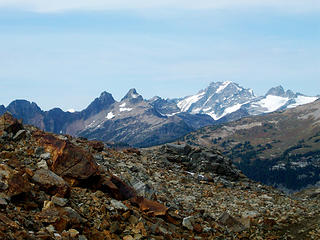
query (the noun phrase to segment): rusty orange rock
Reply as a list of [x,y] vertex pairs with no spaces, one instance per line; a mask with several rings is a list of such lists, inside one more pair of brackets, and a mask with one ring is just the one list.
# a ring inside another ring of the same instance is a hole
[[19,121],[13,117],[10,113],[6,112],[0,118],[0,135],[3,131],[7,131],[5,132],[16,134],[19,130],[23,129],[22,121]]
[[8,180],[9,189],[8,190],[8,195],[12,197],[13,196],[19,195],[19,194],[28,192],[31,188],[31,185],[26,175],[22,175],[21,173],[14,173],[16,174],[12,174]]
[[98,166],[93,157],[91,153],[86,151],[82,148],[75,145],[68,140],[63,140],[59,138],[52,134],[48,134],[41,131],[37,131],[34,135],[35,138],[37,138],[39,145],[44,147],[46,151],[51,153],[52,163],[48,164],[51,170],[60,176],[69,179],[84,180],[98,173]]
[[134,204],[138,205],[141,211],[146,212],[151,215],[158,216],[165,216],[168,210],[168,208],[167,208],[162,204],[161,203],[146,199],[142,197],[138,196],[131,199],[131,202]]
[[47,208],[43,208],[41,212],[36,215],[36,220],[37,218],[40,222],[52,224],[55,228],[57,231],[61,232],[66,229],[68,225],[69,229],[71,227],[79,227],[84,221],[84,219],[74,210],[70,207],[63,207],[51,206]]
[[19,194],[28,192],[31,188],[31,185],[29,181],[27,176],[24,171],[17,171],[8,166],[4,164],[0,164],[0,174],[1,190],[5,192],[5,194],[11,197],[19,195]]

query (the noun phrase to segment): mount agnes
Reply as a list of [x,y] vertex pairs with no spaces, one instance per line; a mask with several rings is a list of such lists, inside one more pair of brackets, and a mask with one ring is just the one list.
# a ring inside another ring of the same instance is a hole
[[294,93],[290,90],[286,91],[280,86],[270,89],[265,96],[256,97],[251,89],[246,89],[233,82],[228,81],[224,82],[213,82],[205,89],[192,96],[175,99],[164,99],[157,96],[146,101],[135,89],[131,89],[118,103],[109,92],[104,92],[85,109],[79,112],[65,112],[59,108],[55,108],[48,111],[41,110],[36,103],[23,100],[14,100],[7,107],[0,105],[0,114],[9,111],[15,117],[21,119],[27,124],[34,125],[46,131],[85,137],[91,139],[97,139],[107,142],[123,143],[138,147],[147,147],[173,141],[190,132],[205,126],[236,120],[246,116],[263,114],[294,107],[315,101],[318,97],[309,97],[299,93]]

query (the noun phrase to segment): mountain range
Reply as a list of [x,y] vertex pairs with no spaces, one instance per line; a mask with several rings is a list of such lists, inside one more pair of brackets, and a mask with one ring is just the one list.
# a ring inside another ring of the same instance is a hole
[[315,101],[319,97],[312,97],[306,96],[300,93],[295,93],[290,90],[285,91],[281,85],[270,89],[264,96],[256,97],[252,89],[246,89],[233,82],[227,81],[224,82],[211,83],[207,88],[200,91],[197,94],[176,100],[178,106],[181,111],[195,114],[200,113],[210,115],[215,120],[220,120],[220,122],[224,122],[228,121],[232,118],[234,120],[241,117],[251,115],[258,115],[294,107]]
[[252,116],[240,119],[236,121],[206,127],[186,135],[180,142],[185,142],[192,145],[214,147],[220,149],[226,157],[227,156],[250,178],[268,185],[273,185],[284,189],[297,190],[304,188],[310,185],[320,184],[320,99],[311,103],[261,116]]
[[213,82],[206,89],[200,90],[196,95],[173,99],[164,99],[158,96],[145,100],[135,89],[131,89],[118,103],[109,92],[104,92],[85,109],[78,112],[66,112],[58,108],[47,111],[41,110],[36,103],[25,100],[14,100],[7,107],[0,105],[0,114],[9,111],[16,118],[23,119],[24,123],[34,125],[46,131],[85,137],[91,139],[98,139],[107,142],[122,143],[137,147],[147,147],[172,141],[190,132],[205,126],[236,120],[246,116],[263,114],[294,107],[315,101],[319,97],[311,97],[288,90],[286,91],[280,86],[271,89],[263,96],[255,96],[252,89],[246,89],[233,82],[227,81],[223,82]]

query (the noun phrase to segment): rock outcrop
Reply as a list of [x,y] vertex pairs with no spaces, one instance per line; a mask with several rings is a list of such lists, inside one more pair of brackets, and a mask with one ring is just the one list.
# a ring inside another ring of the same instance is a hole
[[196,173],[201,177],[205,179],[206,178],[206,174],[209,179],[213,179],[216,176],[221,176],[231,180],[237,180],[240,176],[240,171],[233,165],[231,160],[226,158],[222,156],[221,152],[216,149],[211,149],[204,147],[192,147],[186,144],[182,144],[180,145],[171,143],[163,145],[160,150],[162,153],[169,161],[178,162],[184,165],[188,171],[192,174]]
[[[129,149],[118,151],[104,147],[102,143],[89,141],[68,136],[45,133],[32,126],[24,126],[9,115],[0,116],[0,239],[8,240],[17,239],[93,239],[97,240],[106,239],[250,239],[319,239],[319,206],[318,190],[313,191],[316,197],[302,198],[295,196],[295,200],[270,187],[263,186],[249,180],[237,170],[217,150],[204,148],[194,148],[187,145],[168,144],[164,146],[150,149]],[[15,138],[16,134],[22,130],[26,133]]]

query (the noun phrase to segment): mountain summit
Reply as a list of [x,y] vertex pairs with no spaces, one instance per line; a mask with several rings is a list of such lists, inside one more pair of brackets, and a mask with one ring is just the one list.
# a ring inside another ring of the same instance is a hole
[[259,97],[255,96],[252,89],[246,89],[231,81],[227,81],[223,82],[213,82],[205,89],[194,95],[177,100],[177,105],[180,109],[181,112],[189,112],[193,114],[201,113],[203,114],[207,114],[215,120],[219,120],[219,122],[223,122],[233,120],[250,115],[258,115],[294,107],[315,101],[319,97],[310,97],[299,93],[295,93],[290,90],[285,91],[283,87],[279,86],[272,88],[263,96]]
[[285,96],[285,92],[282,86],[280,84],[279,86],[271,88],[267,93],[266,95],[282,96]]
[[181,99],[177,104],[182,112],[189,112],[195,114],[201,113],[202,114],[207,114],[215,120],[217,120],[227,115],[240,109],[242,105],[249,102],[255,98],[252,90],[241,87],[237,84],[230,81],[226,81],[224,82],[214,82],[209,85],[206,89],[200,91],[198,94]]
[[133,89],[130,89],[126,95],[121,99],[121,102],[127,100],[132,103],[137,103],[143,101],[143,97],[139,94],[137,92],[135,88],[131,88]]
[[112,95],[109,93],[105,91],[101,93],[100,97],[95,99],[85,110],[83,110],[82,114],[84,118],[87,118],[93,115],[98,113],[103,110],[108,109],[115,101]]

